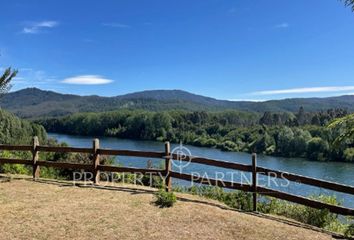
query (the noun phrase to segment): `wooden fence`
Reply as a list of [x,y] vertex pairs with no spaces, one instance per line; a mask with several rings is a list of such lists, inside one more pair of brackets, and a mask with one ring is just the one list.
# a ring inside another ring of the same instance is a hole
[[[252,154],[252,164],[248,165],[200,157],[188,156],[182,159],[177,154],[171,153],[169,142],[166,142],[164,151],[158,152],[141,151],[104,149],[100,148],[98,139],[94,139],[92,148],[63,147],[43,146],[39,145],[38,138],[34,136],[32,145],[0,145],[0,150],[17,151],[30,151],[32,154],[32,159],[18,159],[0,158],[0,164],[23,164],[33,166],[33,179],[40,178],[40,166],[68,169],[89,171],[93,173],[93,180],[97,185],[99,182],[100,171],[111,172],[119,172],[159,174],[165,178],[166,191],[172,191],[172,183],[171,178],[175,178],[198,183],[245,191],[253,193],[253,210],[257,211],[257,195],[262,195],[269,196],[319,209],[327,209],[331,212],[342,215],[349,215],[354,216],[354,209],[329,204],[301,196],[291,194],[257,185],[257,176],[260,174],[287,180],[344,193],[354,195],[354,187],[350,186],[289,173],[257,166],[257,158],[256,154]],[[252,184],[244,184],[217,179],[205,178],[188,174],[173,171],[170,162],[174,160],[185,161],[228,169],[249,172],[252,174]],[[133,157],[156,158],[160,158],[165,160],[165,169],[123,167],[117,166],[100,165],[100,155],[130,156]],[[48,161],[39,160],[38,152],[84,153],[91,154],[93,159],[92,164],[85,164]]]

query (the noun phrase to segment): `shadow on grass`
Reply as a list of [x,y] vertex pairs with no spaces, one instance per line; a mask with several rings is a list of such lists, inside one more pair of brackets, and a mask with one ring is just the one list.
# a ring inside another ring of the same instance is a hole
[[0,183],[9,182],[11,181],[11,177],[5,176],[0,176]]
[[[132,194],[152,194],[156,192],[157,191],[153,190],[138,188],[130,187],[134,185],[132,185],[128,187],[122,186],[107,185],[103,185],[91,183],[77,182],[65,180],[49,179],[38,179],[34,180],[31,178],[26,178],[23,180],[32,181],[38,183],[56,185],[60,187],[71,187],[90,188],[103,190],[110,191],[115,191],[128,192]],[[18,178],[22,180],[24,179],[22,178]],[[113,183],[116,184],[120,184],[118,183]]]
[[[16,177],[0,176],[0,182],[11,182],[11,180],[22,180],[31,181],[36,183],[45,184],[56,185],[60,187],[74,187],[87,188],[98,189],[108,191],[127,192],[131,194],[148,194],[153,195],[157,192],[157,188],[156,190],[139,187],[140,188],[132,187],[135,185],[128,186],[98,185],[100,184],[77,182],[71,182],[66,180],[48,179],[38,179],[34,180],[29,177]],[[331,236],[336,239],[348,239],[348,238],[336,233],[330,232],[320,228],[298,222],[275,216],[261,213],[257,212],[252,212],[244,211],[237,209],[231,208],[221,203],[211,202],[206,199],[205,201],[196,199],[188,198],[185,196],[177,196],[178,201],[198,204],[202,204],[218,208],[227,211],[241,212],[241,213],[270,220],[297,227],[299,227],[327,234]],[[113,184],[119,184],[118,182]]]
[[[348,237],[345,237],[342,235],[325,230],[317,227],[298,222],[279,217],[258,212],[251,212],[238,209],[236,209],[223,205],[224,204],[212,203],[207,201],[192,199],[181,197],[177,197],[177,200],[184,202],[189,202],[201,204],[204,204],[222,209],[222,210],[239,212],[245,214],[270,220],[279,222],[285,224],[297,227],[299,227],[323,233],[330,235],[335,239],[348,239]],[[349,238],[350,239],[354,239],[354,238]]]

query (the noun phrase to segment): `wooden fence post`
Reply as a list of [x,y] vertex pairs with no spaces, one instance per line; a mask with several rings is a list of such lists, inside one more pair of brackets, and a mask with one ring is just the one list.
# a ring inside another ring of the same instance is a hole
[[99,145],[99,139],[94,139],[93,142],[93,180],[95,184],[99,184],[100,178],[100,171],[98,170],[98,166],[100,163],[100,157],[98,153]]
[[257,211],[257,155],[258,154],[254,153],[252,155],[252,182],[253,200],[253,211]]
[[37,149],[38,144],[39,146],[39,141],[37,136],[34,136],[32,140],[32,151],[33,169],[33,179],[35,180],[39,178],[40,174],[40,168],[37,163],[37,162],[39,159],[39,155]]
[[165,142],[165,173],[166,171],[165,180],[166,190],[167,192],[172,191],[172,183],[170,174],[171,170],[171,166],[170,149],[170,142]]

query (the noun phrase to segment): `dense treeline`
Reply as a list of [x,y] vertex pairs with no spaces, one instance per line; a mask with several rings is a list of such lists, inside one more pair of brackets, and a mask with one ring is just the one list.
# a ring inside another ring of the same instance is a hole
[[46,133],[45,129],[41,126],[30,122],[25,120],[22,120],[12,114],[7,112],[0,109],[0,144],[30,144],[33,136],[38,136],[40,140],[44,141],[46,138]]
[[[7,112],[0,109],[0,144],[12,144],[16,145],[23,144],[31,144],[33,136],[39,136],[39,141],[43,144],[47,144],[47,137],[45,129],[41,126],[30,122],[25,120],[22,120],[12,114]],[[30,167],[18,164],[0,164],[0,173],[9,173],[30,174],[31,170]],[[31,159],[31,152],[18,152],[0,151],[0,157],[5,158],[14,158]]]
[[[59,143],[53,139],[48,139],[45,129],[40,125],[32,123],[26,120],[23,120],[7,112],[0,109],[0,144],[11,144],[15,145],[26,144],[31,144],[33,136],[38,136],[40,144],[52,146],[67,146],[67,143]],[[91,163],[90,155],[86,154],[66,153],[62,153],[40,152],[39,156],[41,160],[78,163]],[[32,167],[19,164],[0,164],[0,173],[26,174],[30,175],[32,172]],[[41,177],[60,178],[70,179],[73,175],[71,170],[41,167]],[[33,153],[25,151],[0,151],[0,157],[3,158],[31,159]],[[103,164],[108,161],[113,161],[112,159],[106,158],[102,158],[101,163]]]
[[259,122],[260,124],[271,125],[280,125],[295,126],[314,125],[325,126],[334,119],[344,117],[349,113],[346,109],[337,108],[339,109],[328,109],[327,111],[311,112],[305,112],[304,108],[300,107],[298,112],[294,115],[287,113],[279,113],[265,112]]
[[[180,111],[158,112],[134,111],[124,111],[100,113],[82,113],[58,119],[49,119],[40,121],[49,132],[57,132],[77,135],[108,136],[137,139],[180,142],[201,146],[219,148],[226,151],[235,151],[254,152],[287,157],[306,157],[312,160],[322,161],[329,160],[354,162],[354,147],[350,139],[345,139],[341,145],[335,144],[336,140],[343,130],[326,125],[335,119],[347,115],[346,111],[338,109],[315,113],[306,113],[302,107],[297,114],[281,113],[265,113],[262,117],[255,113],[230,111],[213,113],[207,112],[186,112]],[[273,121],[267,120],[269,115]]]

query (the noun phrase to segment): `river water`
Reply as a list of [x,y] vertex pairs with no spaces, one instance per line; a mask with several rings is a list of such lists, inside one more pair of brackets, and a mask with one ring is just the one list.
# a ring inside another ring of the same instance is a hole
[[[298,158],[286,158],[262,155],[258,155],[257,160],[258,165],[264,167],[293,173],[316,178],[354,186],[354,164],[337,162],[316,162]],[[264,185],[269,188],[278,189],[282,191],[304,196],[308,196],[321,194],[334,195],[344,206],[354,208],[354,196],[340,193],[324,189],[291,182],[289,183],[284,180],[273,181],[272,179],[259,175],[260,184]],[[207,176],[211,178],[230,180],[246,183],[250,178],[249,174],[221,168],[192,163],[186,166],[186,162],[176,162],[172,166],[175,171],[181,171],[185,173],[192,173],[195,175]],[[99,137],[101,148],[149,151],[164,151],[164,144],[160,142],[123,139],[108,137]],[[184,145],[185,149],[181,149],[185,152],[189,151],[194,156],[200,156],[209,158],[246,164],[251,164],[251,155],[247,153],[233,152],[224,152],[217,149],[198,147],[188,145]],[[54,138],[61,142],[65,142],[74,147],[91,147],[92,143],[93,137],[67,135],[63,134],[49,133],[49,137]],[[140,167],[147,167],[147,158],[141,158],[117,156],[116,162],[123,166]],[[188,185],[190,183],[174,179],[173,185]],[[160,159],[151,159],[154,165],[158,166],[163,161]],[[171,144],[171,150],[175,149],[179,150],[180,144]]]

